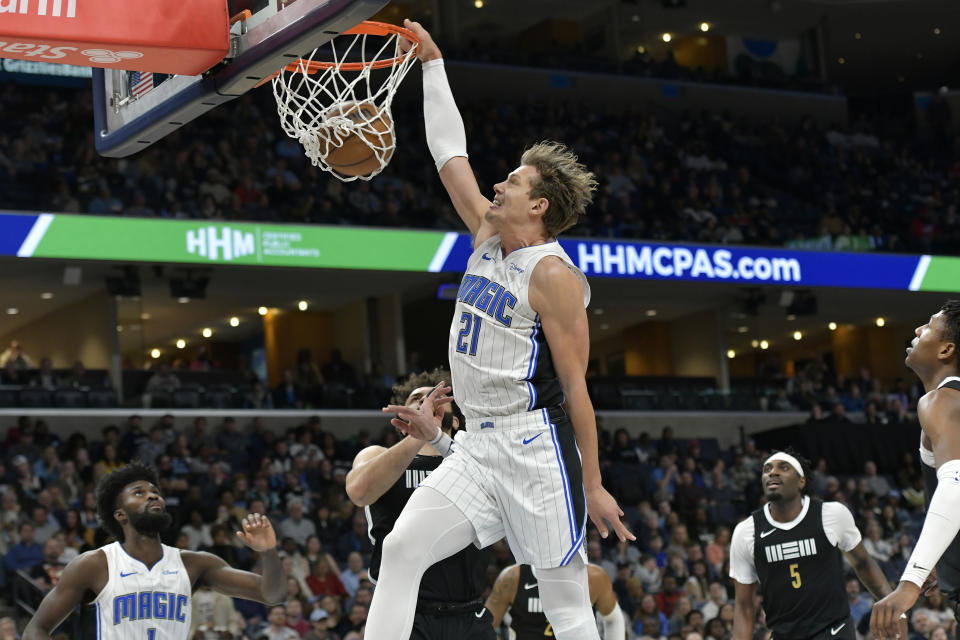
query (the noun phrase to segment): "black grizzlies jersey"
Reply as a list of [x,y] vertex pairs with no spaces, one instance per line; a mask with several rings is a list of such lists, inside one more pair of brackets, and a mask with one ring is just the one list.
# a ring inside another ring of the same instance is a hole
[[[960,536],[956,536],[936,564],[937,578],[939,587],[944,596],[955,604],[960,600]],[[929,505],[933,494],[938,484],[937,472],[935,468],[925,464],[921,464],[927,500],[925,504]],[[942,383],[939,388],[949,388],[960,392],[960,379],[952,378]]]
[[[471,543],[463,550],[429,567],[424,574],[419,588],[419,600],[438,602],[468,602],[482,597],[485,586],[488,552],[478,549]],[[442,462],[443,457],[417,455],[411,462],[400,479],[374,503],[366,508],[371,540],[374,547],[370,564],[369,574],[375,581],[379,574],[383,541],[393,528],[402,510],[421,481]]]
[[510,627],[516,635],[516,640],[535,640],[547,637],[552,638],[554,634],[543,611],[540,599],[538,583],[532,572],[530,565],[520,565],[517,591],[510,609],[511,621]]
[[790,530],[775,528],[767,521],[762,508],[753,512],[754,536],[754,558],[768,626],[777,640],[798,640],[812,637],[829,626],[847,618],[850,614],[846,593],[841,551],[828,541],[823,527],[822,500],[811,498],[807,513],[801,522]]

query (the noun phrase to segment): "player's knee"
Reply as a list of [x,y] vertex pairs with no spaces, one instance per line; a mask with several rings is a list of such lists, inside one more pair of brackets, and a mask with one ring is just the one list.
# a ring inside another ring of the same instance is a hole
[[419,565],[423,558],[425,552],[422,540],[418,541],[415,536],[405,535],[396,528],[384,538],[382,552],[383,562],[399,563],[405,566],[414,566]]

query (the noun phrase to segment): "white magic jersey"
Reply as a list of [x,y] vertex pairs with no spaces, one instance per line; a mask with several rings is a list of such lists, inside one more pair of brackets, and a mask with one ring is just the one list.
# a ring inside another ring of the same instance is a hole
[[101,548],[107,558],[109,578],[106,585],[94,601],[97,613],[97,640],[187,640],[191,626],[192,586],[178,549],[163,545],[163,557],[151,568],[129,555],[117,541]]
[[452,321],[448,353],[454,393],[458,404],[468,419],[511,415],[562,404],[563,395],[537,313],[531,308],[528,298],[530,278],[537,263],[546,256],[558,256],[579,276],[583,287],[583,302],[586,307],[590,299],[590,289],[585,277],[556,241],[517,249],[503,259],[499,234],[476,247],[468,262],[467,268],[459,289],[455,313]]

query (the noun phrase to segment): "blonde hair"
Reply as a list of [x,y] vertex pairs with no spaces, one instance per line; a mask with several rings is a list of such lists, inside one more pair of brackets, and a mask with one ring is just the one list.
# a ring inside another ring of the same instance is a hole
[[597,186],[595,175],[579,162],[577,156],[562,143],[554,141],[544,141],[533,145],[525,150],[521,158],[521,164],[534,167],[538,173],[537,178],[531,178],[530,199],[545,198],[548,202],[548,208],[543,217],[544,226],[549,236],[553,237],[577,224],[587,205],[591,203]]

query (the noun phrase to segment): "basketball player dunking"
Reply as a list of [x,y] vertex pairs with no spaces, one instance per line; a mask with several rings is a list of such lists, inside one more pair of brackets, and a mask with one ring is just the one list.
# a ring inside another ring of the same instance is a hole
[[[420,482],[440,465],[444,455],[450,455],[449,435],[464,421],[455,404],[440,407],[434,418],[434,423],[445,437],[441,451],[431,444],[408,436],[388,449],[376,445],[368,447],[359,452],[346,479],[346,490],[351,500],[358,506],[365,507],[371,539],[375,542],[369,572],[374,581],[378,579],[382,556],[384,539],[393,528],[402,510]],[[485,612],[482,598],[487,580],[487,553],[469,544],[464,549],[430,567],[421,580],[411,638],[418,640],[496,640],[490,614]],[[438,369],[412,376],[404,383],[393,387],[393,402],[404,402],[406,406],[417,406],[441,381],[449,379],[449,373]]]
[[[515,635],[515,640],[538,640],[555,637],[552,628],[544,615],[539,592],[539,584],[529,565],[512,565],[504,569],[497,578],[485,605],[492,616],[494,629],[498,627],[508,610],[511,616],[510,627]],[[589,600],[602,619],[604,640],[622,640],[625,636],[624,614],[620,608],[609,575],[599,566],[588,563]]]
[[957,350],[960,345],[960,300],[950,300],[924,324],[916,328],[915,336],[907,350],[905,364],[918,375],[926,392],[917,404],[917,414],[923,432],[920,450],[928,493],[927,510],[922,530],[897,588],[888,596],[874,605],[871,620],[871,630],[879,640],[898,638],[897,620],[916,602],[933,567],[941,590],[956,610],[960,596],[960,545],[957,535],[960,530],[960,367]]
[[46,639],[80,603],[92,603],[96,606],[97,638],[103,640],[186,640],[191,626],[192,594],[194,588],[204,585],[227,595],[268,603],[281,602],[286,594],[286,581],[276,547],[275,532],[266,516],[253,513],[244,518],[239,536],[248,547],[260,553],[263,563],[263,576],[229,567],[221,558],[209,553],[185,551],[162,544],[158,535],[170,526],[172,519],[159,492],[156,470],[137,461],[110,473],[99,481],[96,492],[98,515],[105,529],[116,537],[117,541],[80,555],[65,567],[58,583],[44,598],[22,635],[24,640]]
[[[415,491],[385,542],[379,580],[367,623],[367,636],[380,640],[409,638],[420,579],[427,567],[472,543],[484,548],[505,536],[517,562],[535,566],[543,607],[557,639],[584,640],[599,638],[590,605],[583,545],[588,514],[606,538],[610,522],[620,540],[634,538],[620,521],[621,510],[601,485],[595,419],[584,379],[590,344],[586,311],[590,286],[556,241],[557,234],[576,224],[597,186],[594,178],[561,143],[541,143],[526,150],[517,169],[495,186],[492,204],[480,191],[467,158],[464,127],[446,79],[440,51],[420,24],[404,21],[422,39],[418,56],[423,63],[424,111],[428,146],[455,208],[474,236],[474,249],[459,290],[448,351],[455,397],[466,418],[466,431],[457,434],[455,451]],[[407,421],[394,420],[394,425],[426,441],[443,437],[432,420],[435,389],[418,408],[392,406],[384,409]]]
[[762,483],[766,504],[736,526],[732,537],[730,553],[730,574],[735,586],[734,622],[732,640],[752,640],[756,615],[755,596],[759,585],[766,621],[775,640],[857,640],[845,589],[843,555],[849,561],[860,579],[877,599],[890,592],[890,587],[880,568],[865,550],[860,533],[848,508],[840,502],[826,502],[804,495],[807,479],[804,463],[788,450],[774,453],[762,465]]

